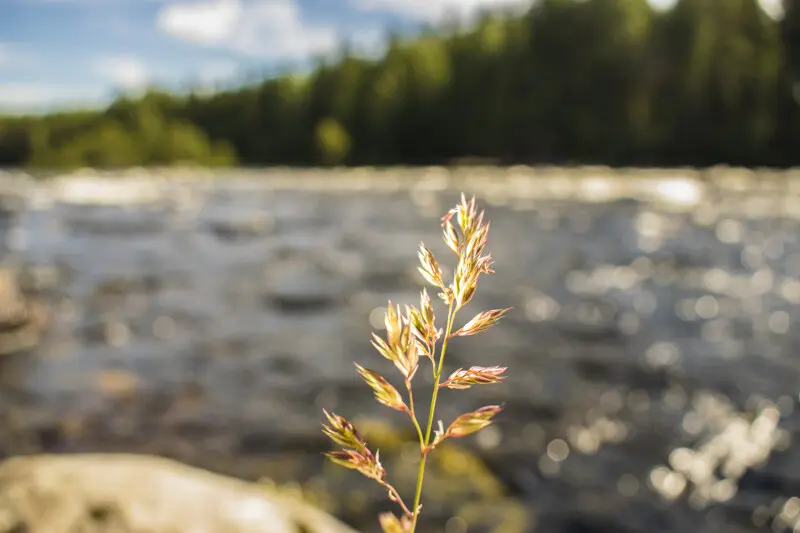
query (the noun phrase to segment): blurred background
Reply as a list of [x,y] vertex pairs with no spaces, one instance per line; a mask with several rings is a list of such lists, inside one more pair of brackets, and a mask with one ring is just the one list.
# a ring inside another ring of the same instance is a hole
[[[465,193],[474,194],[492,222],[488,248],[497,263],[461,319],[488,308],[515,307],[493,330],[452,343],[446,367],[510,366],[505,384],[444,393],[437,416],[445,421],[488,403],[506,402],[496,425],[434,453],[427,475],[420,531],[455,533],[740,533],[800,531],[800,493],[799,338],[792,325],[800,310],[800,23],[798,0],[198,0],[0,0],[0,459],[41,453],[128,452],[158,455],[273,487],[327,511],[363,533],[378,532],[376,513],[393,508],[377,485],[322,459],[330,444],[320,431],[323,407],[353,420],[380,453],[392,481],[409,500],[416,480],[414,432],[403,415],[379,406],[354,371],[352,360],[396,378],[391,366],[370,347],[370,332],[381,330],[386,302],[416,303],[423,281],[415,269],[421,239],[448,269],[455,263],[441,240],[439,218]],[[4,528],[3,499],[13,488],[0,462],[0,532],[26,531]],[[424,364],[417,378],[422,413],[432,385]]]

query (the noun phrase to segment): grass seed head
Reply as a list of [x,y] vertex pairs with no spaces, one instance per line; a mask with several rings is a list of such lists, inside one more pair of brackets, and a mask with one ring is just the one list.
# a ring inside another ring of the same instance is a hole
[[346,447],[354,448],[363,454],[370,454],[365,442],[354,426],[344,418],[334,413],[329,413],[323,409],[323,411],[327,418],[330,425],[323,425],[323,433],[336,443]]
[[422,243],[420,243],[420,248],[418,255],[420,262],[420,267],[417,268],[423,276],[428,282],[437,287],[444,288],[445,284],[443,278],[443,274],[439,265],[432,252]]
[[373,454],[365,455],[353,450],[345,450],[330,452],[324,454],[333,462],[344,467],[356,470],[366,477],[379,481],[385,480],[386,476],[386,472],[379,460],[378,454],[372,455]]
[[478,314],[452,335],[453,336],[470,336],[481,332],[496,324],[504,314],[508,312],[510,308],[498,309],[482,312]]
[[447,429],[446,434],[447,437],[457,438],[469,435],[478,431],[486,427],[491,424],[491,419],[502,410],[502,407],[497,405],[483,407],[475,411],[463,414],[456,418]]
[[501,375],[508,369],[505,367],[487,367],[473,366],[467,370],[459,369],[452,373],[447,380],[442,386],[452,389],[467,389],[474,385],[499,383],[507,377]]
[[387,343],[391,346],[396,346],[400,342],[402,333],[403,326],[401,318],[399,305],[395,308],[392,304],[391,300],[389,300],[384,320],[387,338]]
[[378,402],[391,408],[401,411],[407,411],[408,409],[397,389],[393,386],[382,376],[377,372],[365,368],[354,362],[358,372],[367,384],[373,391],[375,397]]
[[385,318],[385,323],[387,327],[387,337],[385,341],[373,332],[372,337],[372,344],[383,357],[393,362],[403,375],[406,380],[411,380],[414,376],[418,367],[420,351],[419,343],[414,336],[412,324],[408,317],[402,317],[399,312],[399,306],[395,310],[390,301]]

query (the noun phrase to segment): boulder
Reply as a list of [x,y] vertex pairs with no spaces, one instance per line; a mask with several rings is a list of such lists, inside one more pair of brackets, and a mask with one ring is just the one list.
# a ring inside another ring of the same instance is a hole
[[356,533],[351,529],[320,510],[294,496],[281,494],[278,490],[201,470],[172,460],[153,456],[120,454],[18,456],[0,463],[0,533],[93,533]]

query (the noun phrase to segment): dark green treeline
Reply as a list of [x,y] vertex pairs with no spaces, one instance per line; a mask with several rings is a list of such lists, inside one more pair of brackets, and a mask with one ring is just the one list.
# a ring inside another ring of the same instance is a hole
[[452,27],[426,31],[411,40],[392,39],[385,57],[370,62],[344,52],[339,62],[320,66],[307,77],[289,76],[210,96],[150,93],[138,100],[121,99],[102,112],[76,112],[37,117],[0,119],[0,165],[42,167],[157,165],[188,161],[212,165],[441,164],[463,157],[491,158],[500,162],[669,166],[725,164],[780,167],[800,164],[800,0],[787,0],[783,21],[772,20],[760,8],[757,0],[680,0],[672,11],[653,12],[646,0],[539,0],[527,15],[514,17],[486,16],[475,30],[461,31]]

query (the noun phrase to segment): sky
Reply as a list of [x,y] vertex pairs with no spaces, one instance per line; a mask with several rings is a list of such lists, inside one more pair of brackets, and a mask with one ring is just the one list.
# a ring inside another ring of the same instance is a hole
[[[348,38],[356,51],[366,55],[380,55],[387,29],[410,29],[424,23],[438,23],[445,14],[457,13],[466,20],[487,8],[525,9],[532,0],[0,0],[0,113],[40,112],[64,107],[101,105],[120,92],[136,93],[153,84],[173,88],[192,86],[217,86],[251,75],[269,74],[285,68],[300,68],[314,57],[335,54],[343,38]],[[655,7],[668,8],[675,0],[650,0]]]

